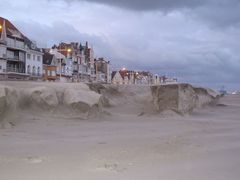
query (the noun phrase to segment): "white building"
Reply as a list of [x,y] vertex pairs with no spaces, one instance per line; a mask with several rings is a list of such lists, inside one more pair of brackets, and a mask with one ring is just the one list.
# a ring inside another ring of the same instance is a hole
[[[38,70],[40,75],[42,71],[42,62],[41,64],[42,55],[41,51],[34,44],[34,43],[21,33],[11,22],[4,18],[0,17],[0,79],[27,79],[31,78],[32,72],[35,72],[36,75],[38,75]],[[34,54],[40,57],[39,62],[33,63],[31,58],[28,54]],[[29,69],[29,74],[27,73],[28,69],[31,66]],[[27,61],[27,57],[28,55],[29,59]]]
[[27,52],[26,61],[26,69],[25,71],[28,75],[29,73],[30,79],[40,79],[42,78],[43,66],[43,53],[40,51],[32,50],[30,48]]

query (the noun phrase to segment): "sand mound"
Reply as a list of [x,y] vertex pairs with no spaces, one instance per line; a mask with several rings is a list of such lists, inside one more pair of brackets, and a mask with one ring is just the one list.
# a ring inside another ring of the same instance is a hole
[[193,87],[194,90],[197,95],[196,107],[200,108],[208,105],[215,105],[219,99],[220,98],[220,94],[210,89],[203,88],[199,87]]
[[194,87],[188,84],[170,84],[172,85],[153,86],[152,85],[151,90],[153,98],[153,103],[155,108],[158,112],[162,112],[166,110],[172,110],[180,114],[186,114],[190,113],[196,108],[202,107],[208,105],[215,104],[219,98],[219,94],[210,89],[206,89],[198,87]]
[[207,105],[211,105],[216,103],[220,95],[214,91],[210,89],[206,89],[199,87],[194,87],[189,84],[172,84],[166,85],[148,86],[126,85],[110,85],[90,84],[89,87],[96,92],[102,94],[102,98],[104,101],[104,107],[115,107],[111,109],[118,112],[128,114],[135,114],[141,116],[145,114],[150,114],[161,113],[170,112],[183,115],[191,113],[195,108],[201,108]]
[[0,116],[6,115],[6,112],[12,112],[27,110],[33,113],[45,113],[49,112],[53,114],[63,114],[66,116],[77,115],[81,116],[81,113],[85,120],[90,115],[103,112],[123,114],[134,114],[138,116],[149,114],[153,115],[157,113],[172,112],[183,115],[190,113],[196,108],[200,108],[207,105],[215,104],[220,96],[217,93],[211,90],[198,87],[194,87],[188,84],[174,84],[168,85],[148,86],[126,85],[117,86],[117,85],[86,84],[34,83],[26,83],[26,87],[24,83],[15,83],[18,85],[11,84],[11,86],[0,86]]
[[58,98],[55,90],[51,88],[47,87],[34,87],[36,88],[29,89],[27,92],[27,93],[29,96],[29,101],[30,103],[38,106],[39,107],[44,109],[55,108],[59,105]]
[[32,86],[24,88],[16,86],[11,87],[2,85],[0,88],[0,118],[3,119],[7,114],[9,112],[13,114],[12,111],[15,114],[20,111],[29,111],[25,113],[31,112],[31,114],[42,113],[46,114],[47,113],[63,115],[68,116],[72,115],[81,117],[85,119],[89,116],[96,113],[101,111],[101,104],[102,100],[101,95],[92,91],[85,85],[79,85],[63,84],[65,85],[43,83],[36,86]]
[[100,99],[101,95],[96,93],[92,91],[85,91],[81,89],[74,89],[69,88],[64,91],[63,101],[64,105],[65,105],[72,108],[73,110],[82,112],[83,113],[89,112],[93,109],[96,108],[101,107],[101,103]]

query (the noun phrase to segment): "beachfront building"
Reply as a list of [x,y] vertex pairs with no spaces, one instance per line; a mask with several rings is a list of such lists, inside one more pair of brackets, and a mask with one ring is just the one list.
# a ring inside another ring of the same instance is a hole
[[124,78],[120,72],[121,71],[113,71],[112,74],[112,84],[118,84],[119,85],[124,84]]
[[38,80],[42,79],[43,65],[43,54],[41,50],[36,50],[34,49],[35,45],[34,43],[32,46],[32,49],[27,50],[26,61],[26,66],[25,72],[29,75],[29,79],[34,80]]
[[157,74],[156,73],[153,77],[153,83],[154,85],[161,84],[173,84],[178,82],[177,78],[168,77],[164,75],[165,76],[160,76]]
[[62,53],[56,48],[53,48],[49,50],[50,55],[51,54],[54,55],[55,59],[55,64],[57,67],[57,69],[56,73],[59,81],[64,82],[68,82],[72,80],[72,59],[67,58],[68,56],[68,55],[66,56]]
[[[28,67],[31,63],[29,58],[29,62],[27,59],[27,54],[36,54],[42,58],[42,54],[40,50],[36,47],[34,43],[21,33],[11,22],[4,18],[0,17],[0,79],[28,79],[31,77],[33,68],[32,70],[31,68],[31,74],[27,74]],[[38,67],[39,63],[36,63],[35,69],[37,74]],[[38,70],[41,72],[41,69]],[[28,65],[26,64],[28,61]],[[40,69],[42,66],[41,64]]]
[[96,78],[96,82],[109,83],[111,83],[111,70],[110,61],[108,61],[103,58],[99,58],[94,60],[95,70]]
[[45,51],[43,57],[43,80],[46,81],[56,81],[57,79],[57,67],[56,63],[57,61],[55,55],[48,53],[50,52]]
[[67,72],[72,74],[72,80],[77,82],[81,81],[85,81],[87,82],[92,81],[96,78],[95,74],[94,65],[94,58],[93,48],[89,48],[88,45],[88,41],[84,47],[81,43],[74,42],[68,43],[63,43],[63,42],[58,45],[54,45],[53,49],[54,48],[55,48],[66,57],[66,64],[69,66],[66,69]]
[[148,84],[152,84],[152,79],[153,75],[149,72],[144,71],[128,70],[124,68],[119,71],[113,71],[112,74],[112,83],[115,84],[143,84],[141,85]]

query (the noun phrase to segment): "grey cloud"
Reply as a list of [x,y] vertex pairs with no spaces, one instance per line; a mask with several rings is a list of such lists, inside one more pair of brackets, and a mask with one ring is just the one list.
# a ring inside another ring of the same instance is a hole
[[104,37],[102,37],[85,33],[80,32],[71,25],[64,22],[58,21],[60,22],[54,22],[51,26],[40,24],[36,22],[15,21],[14,23],[19,29],[21,31],[28,37],[37,43],[39,47],[50,47],[54,45],[55,44],[62,42],[79,42],[84,43],[88,41],[90,45],[93,45],[95,52],[96,56],[103,56],[106,58],[110,58],[114,56],[114,55],[111,48],[108,43],[104,40]]
[[[78,0],[81,1],[93,2],[97,3],[110,5],[119,7],[124,8],[138,10],[144,11],[145,10],[154,10],[158,9],[165,10],[170,10],[178,8],[194,8],[202,5],[208,0],[118,0],[120,1],[112,0]],[[75,0],[65,0],[69,2],[70,2]]]
[[211,25],[215,25],[217,26],[224,27],[235,26],[240,24],[240,10],[239,12],[240,6],[240,0],[118,0],[120,1],[112,0],[64,0],[68,2],[77,1],[82,1],[101,4],[118,7],[131,10],[140,11],[154,11],[158,10],[162,12],[166,13],[177,10],[182,11],[188,16],[193,18],[207,22]]
[[240,10],[239,12],[240,6],[240,1],[236,0],[218,0],[220,1],[215,1],[211,2],[211,1],[207,4],[198,8],[197,7],[194,11],[190,11],[186,14],[188,15],[204,22],[206,22],[217,27],[232,27],[236,26],[239,27],[240,23],[240,18],[239,20],[240,14]]

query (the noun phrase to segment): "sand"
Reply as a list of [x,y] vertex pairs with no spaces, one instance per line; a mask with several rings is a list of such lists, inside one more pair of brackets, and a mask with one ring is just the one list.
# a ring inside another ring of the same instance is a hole
[[[135,88],[127,86],[113,87],[107,90],[103,88],[101,93],[106,95],[106,100],[102,103],[101,112],[94,116],[87,118],[82,118],[81,113],[62,114],[54,109],[36,111],[36,107],[16,109],[7,115],[2,117],[5,122],[0,130],[0,179],[7,180],[63,180],[67,179],[108,180],[122,179],[126,180],[141,179],[157,180],[161,179],[168,180],[210,180],[214,179],[223,180],[237,180],[240,176],[240,101],[240,95],[230,95],[223,98],[214,106],[209,106],[202,108],[195,108],[192,113],[183,115],[172,113],[160,113],[156,111],[151,111],[154,106],[151,103],[151,93],[148,91],[149,87],[141,87]],[[46,85],[41,83],[21,83],[9,82],[4,85],[22,89],[29,89]],[[50,88],[61,90],[78,85],[67,84],[55,86],[51,83]],[[81,85],[83,89],[87,89],[86,85]]]

